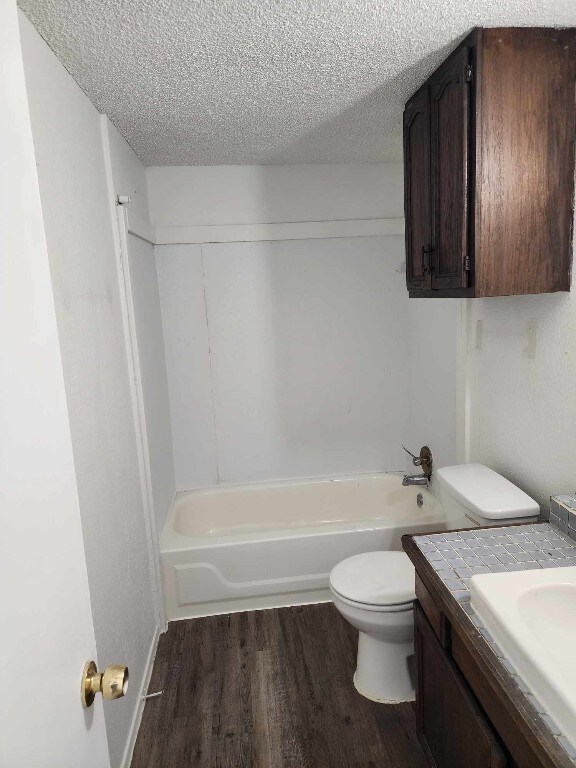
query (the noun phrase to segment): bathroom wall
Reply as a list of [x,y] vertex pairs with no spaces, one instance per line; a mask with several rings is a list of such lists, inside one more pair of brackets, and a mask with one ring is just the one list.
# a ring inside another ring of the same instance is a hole
[[[141,399],[140,419],[145,445],[143,461],[148,463],[155,520],[153,536],[158,539],[175,491],[173,457],[164,348],[153,245],[142,237],[151,233],[146,170],[130,146],[107,117],[102,114],[101,125],[105,151],[109,159],[109,191],[114,201],[119,196],[130,196],[130,203],[122,206],[113,205],[113,226],[117,227],[117,246],[120,253],[125,246],[127,254],[125,276],[126,289],[134,324],[134,365],[137,372],[135,384],[136,397]],[[120,227],[125,228],[128,222],[128,233],[134,225],[139,235],[128,234],[126,244],[120,236]],[[116,216],[121,212],[126,212],[126,218]]]
[[83,766],[87,768],[106,768],[109,764],[102,702],[98,700],[88,714],[80,707],[80,673],[86,660],[97,656],[60,350],[24,75],[16,3],[6,0],[0,3],[0,252],[0,492],[0,581],[3,599],[0,619],[2,694],[0,701],[0,765],[12,768],[40,768],[44,766]]
[[130,275],[130,281],[141,382],[154,509],[157,535],[161,533],[175,490],[175,477],[166,364],[154,250],[153,245],[134,235],[129,235],[127,244]]
[[469,459],[489,465],[519,485],[547,509],[550,495],[573,492],[576,487],[576,472],[574,466],[576,451],[576,296],[573,283],[571,293],[470,300],[468,334],[469,438]]
[[268,223],[337,221],[403,217],[403,172],[401,163],[256,166],[147,167],[151,220],[158,228],[197,225],[239,225]]
[[110,159],[114,196],[127,195],[131,196],[130,209],[131,213],[136,214],[142,221],[149,222],[150,218],[146,169],[128,143],[108,118],[103,117],[109,146]]
[[131,725],[139,706],[139,688],[156,639],[157,623],[133,409],[120,298],[120,285],[100,123],[100,115],[22,14],[20,20],[25,71],[63,368],[98,655],[101,664],[124,662],[130,667],[131,683],[126,699],[116,706],[105,708],[106,726],[112,766],[120,765]]
[[463,436],[464,422],[464,367],[462,363],[462,352],[465,347],[465,321],[463,301],[456,299],[434,299],[410,299],[410,385],[411,427],[409,448],[416,454],[425,443],[433,450],[434,465],[438,468],[465,461]]

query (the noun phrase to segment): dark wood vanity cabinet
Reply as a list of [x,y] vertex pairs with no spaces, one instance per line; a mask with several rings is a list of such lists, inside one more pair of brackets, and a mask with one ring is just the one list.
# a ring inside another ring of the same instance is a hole
[[500,662],[492,649],[444,584],[409,534],[402,537],[403,547],[416,569],[415,589],[417,598],[414,605],[417,733],[430,768],[575,768],[572,761]]
[[431,766],[439,768],[504,768],[510,765],[471,691],[449,654],[442,647],[422,609],[416,603],[415,610],[415,637],[418,687],[417,708],[417,725],[419,738]]
[[572,240],[575,123],[576,29],[539,28],[478,29],[474,30],[431,76],[406,104],[404,115],[405,204],[407,285],[411,297],[451,296],[472,297],[535,293],[569,290]]

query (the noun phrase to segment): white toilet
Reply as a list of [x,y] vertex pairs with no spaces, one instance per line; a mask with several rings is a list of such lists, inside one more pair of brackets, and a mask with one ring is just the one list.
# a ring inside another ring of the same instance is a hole
[[413,655],[413,602],[415,598],[415,584],[414,567],[404,552],[378,551],[359,554],[346,559],[335,566],[330,575],[330,587],[335,607],[359,632],[357,667],[354,677],[354,684],[359,693],[372,700],[386,703],[414,700],[414,687],[408,664],[408,658]]
[[[376,702],[391,703],[414,700],[414,686],[410,658],[414,653],[412,604],[415,597],[415,577],[412,563],[404,552],[378,551],[355,555],[337,564],[330,574],[330,587],[335,607],[359,632],[357,667],[353,682],[359,693]],[[446,529],[496,526],[514,522],[532,522],[537,520],[540,510],[538,504],[522,491],[496,472],[478,463],[441,468],[437,473],[441,500],[446,516]]]

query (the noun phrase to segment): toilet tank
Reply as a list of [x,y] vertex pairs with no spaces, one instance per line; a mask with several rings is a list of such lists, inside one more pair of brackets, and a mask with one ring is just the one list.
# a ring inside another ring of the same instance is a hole
[[478,526],[496,526],[517,522],[534,522],[540,513],[540,506],[523,491],[495,471],[481,464],[463,464],[440,468],[436,474],[440,491],[440,499],[446,515],[446,526],[448,530],[458,528]]

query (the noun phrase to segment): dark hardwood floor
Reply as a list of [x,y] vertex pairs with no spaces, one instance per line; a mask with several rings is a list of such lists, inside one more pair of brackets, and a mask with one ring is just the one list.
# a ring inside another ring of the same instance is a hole
[[413,704],[377,705],[357,694],[352,683],[356,653],[357,633],[344,621],[331,604],[316,605],[233,614],[170,623],[168,632],[161,638],[148,691],[165,690],[162,696],[147,700],[132,762],[131,768],[311,768],[424,768],[425,761],[416,738]]

